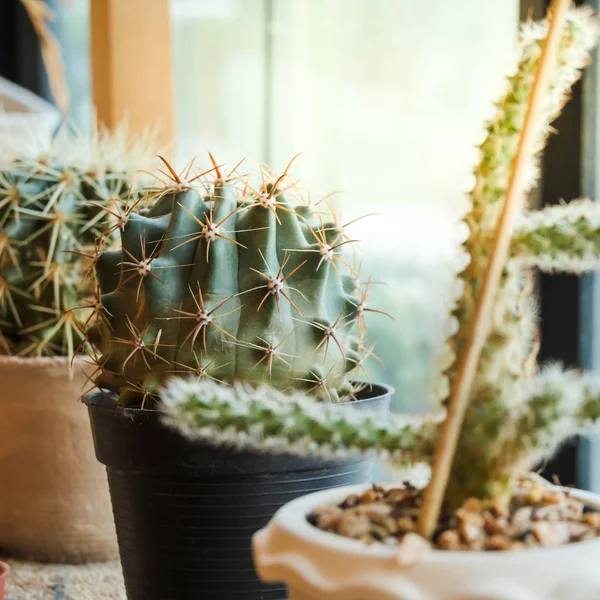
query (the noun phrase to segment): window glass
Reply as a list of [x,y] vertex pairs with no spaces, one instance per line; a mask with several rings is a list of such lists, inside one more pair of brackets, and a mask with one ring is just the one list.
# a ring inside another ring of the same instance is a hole
[[72,0],[68,2],[63,2],[59,0],[51,0],[50,4],[56,16],[53,28],[61,44],[66,68],[66,75],[70,98],[70,115],[76,124],[82,128],[87,128],[93,115],[91,95],[89,12],[89,0]]
[[519,13],[518,1],[477,0],[400,2],[391,0],[274,0],[272,23],[270,161],[280,169],[297,151],[304,151],[293,171],[317,198],[333,190],[344,190],[336,198],[347,221],[365,213],[383,213],[357,222],[352,236],[362,240],[363,272],[387,284],[373,286],[372,305],[395,315],[395,323],[373,313],[369,333],[386,368],[371,360],[370,369],[373,379],[390,383],[397,388],[396,406],[409,410],[426,406],[430,393],[435,349],[443,337],[446,300],[451,283],[445,262],[451,246],[452,219],[471,180],[475,144],[481,139],[482,126],[504,84],[504,78],[512,65]]
[[258,0],[171,0],[173,31],[177,132],[179,153],[187,163],[188,157],[211,150],[221,160],[232,160],[245,155],[265,160],[264,151],[266,127],[266,93],[268,86],[266,81],[268,13],[268,1]]
[[[418,0],[171,0],[178,153],[187,158],[211,149],[221,161],[233,162],[245,154],[281,169],[296,152],[304,152],[292,170],[315,200],[336,189],[344,192],[335,198],[346,221],[366,213],[383,213],[356,222],[351,234],[362,241],[363,271],[373,276],[372,295],[372,305],[394,315],[395,322],[374,313],[369,331],[386,369],[373,359],[370,366],[373,379],[390,383],[398,389],[396,404],[408,410],[426,407],[432,380],[434,348],[443,337],[444,304],[450,283],[445,262],[451,247],[451,224],[470,181],[475,146],[512,65],[519,12],[519,0]],[[75,118],[83,124],[91,114],[90,102],[88,0],[72,0],[68,3],[56,2],[58,34],[64,47]]]

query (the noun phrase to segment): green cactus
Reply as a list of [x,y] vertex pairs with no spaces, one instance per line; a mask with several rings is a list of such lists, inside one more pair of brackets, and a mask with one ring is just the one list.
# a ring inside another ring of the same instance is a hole
[[417,420],[401,415],[378,416],[368,411],[358,411],[351,408],[341,411],[334,406],[314,402],[312,398],[300,392],[286,394],[271,387],[256,387],[240,384],[225,386],[216,382],[175,379],[168,383],[161,395],[166,422],[192,439],[202,440],[213,445],[226,445],[276,454],[318,455],[328,459],[343,458],[364,455],[391,462],[401,467],[430,460],[440,424],[434,419]]
[[[359,455],[375,457],[401,469],[421,463],[432,463],[441,417],[409,417],[405,415],[394,415],[383,418],[365,411],[346,410],[340,411],[331,406],[315,404],[308,396],[298,392],[288,395],[271,388],[254,388],[242,385],[224,386],[216,382],[176,379],[169,382],[161,394],[166,423],[190,438],[217,446],[231,446],[275,454],[318,455],[328,459],[355,457]],[[496,456],[496,467],[501,473],[522,464],[524,470],[530,467],[532,460],[552,450],[567,436],[584,431],[600,420],[600,378],[582,375],[555,367],[547,368],[529,385],[517,410],[504,409],[494,416],[496,423],[507,427],[503,452]],[[497,497],[505,488],[493,489],[498,480],[490,478],[476,497]],[[483,423],[490,423],[490,414]]]
[[[466,416],[446,497],[447,506],[456,507],[468,496],[476,496],[486,489],[508,488],[512,480],[511,470],[500,470],[495,467],[501,454],[506,451],[506,436],[511,434],[498,418],[509,407],[518,407],[524,399],[524,387],[535,374],[538,344],[536,329],[536,304],[531,276],[524,267],[566,268],[574,271],[597,267],[598,261],[589,260],[596,254],[586,239],[595,236],[585,228],[597,229],[591,205],[529,213],[516,224],[513,247],[513,258],[506,265],[496,300],[491,331],[481,356],[472,396],[472,405]],[[507,92],[497,104],[497,112],[486,125],[486,137],[480,147],[481,159],[474,172],[475,185],[470,196],[470,209],[460,226],[465,233],[463,270],[458,277],[459,284],[451,330],[455,332],[446,345],[442,364],[446,377],[446,385],[441,386],[444,397],[449,393],[459,363],[455,360],[464,350],[475,305],[484,277],[507,187],[511,164],[514,159],[548,25],[544,22],[525,24],[521,33],[519,64],[515,74],[509,78]],[[550,132],[550,124],[558,115],[568,97],[572,85],[579,79],[598,37],[599,24],[588,8],[569,10],[558,59],[552,75],[536,147],[539,154]],[[528,166],[528,191],[534,184],[539,170],[536,156]],[[567,229],[575,233],[575,238],[568,243],[564,234]],[[577,217],[575,227],[572,217],[588,211],[589,220]]]
[[288,167],[278,179],[265,170],[258,191],[237,176],[235,170],[225,177],[217,166],[188,180],[166,163],[170,179],[147,193],[158,201],[150,211],[133,212],[121,233],[121,249],[103,251],[96,266],[100,288],[96,303],[103,308],[88,337],[98,352],[98,386],[118,393],[122,405],[136,405],[158,392],[160,385],[175,374],[208,377],[224,382],[268,383],[281,389],[299,387],[322,399],[336,402],[355,393],[350,378],[358,374],[369,351],[363,342],[368,288],[359,284],[356,271],[341,254],[344,247],[353,243],[342,226],[302,201],[295,189],[286,182]]
[[94,245],[97,236],[103,232],[110,234],[115,229],[118,212],[130,210],[133,202],[129,198],[131,164],[121,163],[126,170],[113,167],[112,158],[117,160],[131,150],[106,133],[93,140],[61,130],[48,151],[33,157],[20,156],[9,161],[0,169],[0,354],[15,354],[23,357],[46,355],[73,356],[83,340],[82,324],[93,311],[93,306],[82,299],[92,292],[93,281],[82,284],[82,275],[97,258],[100,249]]

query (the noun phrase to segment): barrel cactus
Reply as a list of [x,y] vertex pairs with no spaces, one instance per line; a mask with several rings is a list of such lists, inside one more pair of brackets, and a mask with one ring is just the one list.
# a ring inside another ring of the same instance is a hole
[[145,190],[153,205],[150,210],[134,210],[121,231],[121,249],[101,251],[96,268],[99,285],[96,299],[97,315],[87,334],[97,353],[97,386],[118,393],[121,405],[137,405],[154,396],[167,378],[178,375],[226,382],[266,383],[280,389],[301,388],[324,400],[336,402],[356,394],[353,380],[363,370],[363,361],[372,351],[364,339],[366,314],[374,310],[367,306],[368,284],[361,284],[351,258],[342,255],[343,250],[353,244],[344,227],[319,206],[311,207],[288,179],[288,168],[277,178],[267,168],[261,172],[261,181],[254,187],[234,170],[226,175],[216,163],[209,171],[190,177],[191,167],[179,174],[165,160],[166,170],[159,186]]
[[33,155],[20,154],[4,161],[0,169],[0,354],[15,354],[21,356],[73,356],[84,338],[82,323],[89,318],[92,309],[84,298],[92,292],[93,283],[86,278],[82,283],[82,273],[88,272],[100,252],[95,239],[103,232],[107,233],[104,243],[108,243],[119,218],[131,210],[136,202],[130,198],[130,167],[143,165],[143,153],[136,153],[119,132],[119,139],[104,133],[92,139],[65,130],[60,131],[47,151]]

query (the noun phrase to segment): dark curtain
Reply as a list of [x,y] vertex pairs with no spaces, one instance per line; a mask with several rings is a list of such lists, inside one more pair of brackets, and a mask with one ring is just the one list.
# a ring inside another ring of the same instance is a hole
[[0,0],[0,76],[20,85],[40,95],[45,96],[45,84],[40,52],[39,42],[26,12],[19,0]]

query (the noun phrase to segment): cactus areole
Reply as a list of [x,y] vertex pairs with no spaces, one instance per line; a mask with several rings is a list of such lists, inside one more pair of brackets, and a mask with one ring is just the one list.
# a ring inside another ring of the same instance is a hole
[[351,383],[372,351],[365,342],[365,313],[378,311],[366,307],[369,285],[360,281],[351,250],[354,242],[321,202],[312,207],[288,180],[287,169],[277,178],[268,170],[261,171],[261,182],[256,189],[235,171],[223,176],[218,166],[195,176],[177,172],[165,161],[170,174],[159,188],[146,190],[149,209],[132,211],[120,228],[122,248],[102,251],[95,267],[99,285],[94,305],[98,307],[97,316],[88,331],[88,338],[99,353],[94,357],[99,369],[95,384],[118,394],[122,406],[139,406],[156,397],[159,387],[172,377],[208,378],[223,383],[267,384],[282,390],[301,389],[324,401],[336,402],[354,398],[358,389]]

